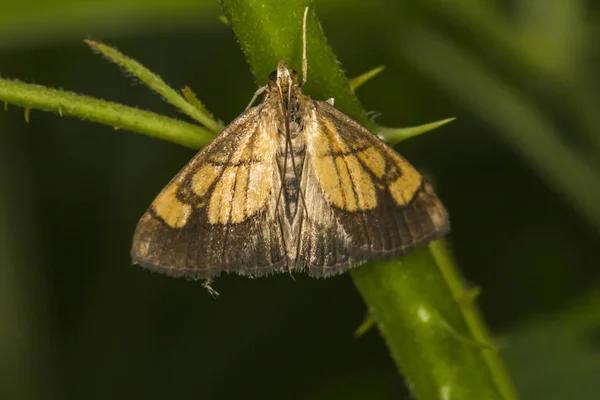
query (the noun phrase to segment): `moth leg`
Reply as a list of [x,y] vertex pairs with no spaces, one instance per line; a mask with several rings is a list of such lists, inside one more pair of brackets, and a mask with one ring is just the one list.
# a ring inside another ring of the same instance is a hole
[[331,104],[329,105],[334,106],[334,98],[330,98],[326,100],[326,103]]
[[205,278],[205,279],[202,285],[208,292],[209,294],[213,296],[213,298],[218,298],[220,295],[217,291],[213,289],[211,285],[213,281],[211,278]]
[[291,277],[294,282],[295,280],[295,278],[293,274],[293,270],[294,270],[293,266],[289,266],[288,264],[288,268],[287,266],[289,276]]
[[259,96],[268,90],[268,85],[264,85],[266,86],[260,87],[258,88],[254,94],[251,100],[247,106],[245,110],[245,111],[249,109]]

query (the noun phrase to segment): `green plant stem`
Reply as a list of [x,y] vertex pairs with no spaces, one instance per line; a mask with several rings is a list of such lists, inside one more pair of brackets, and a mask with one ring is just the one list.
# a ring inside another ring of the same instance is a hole
[[479,293],[479,288],[475,288],[470,290],[466,289],[458,268],[452,257],[444,240],[438,240],[430,244],[431,253],[441,272],[455,301],[459,306],[462,312],[465,323],[474,340],[480,345],[488,348],[481,352],[497,387],[505,399],[517,399],[517,392],[499,355],[498,350],[493,344],[491,337],[482,317],[475,303],[476,298]]
[[175,143],[194,149],[200,148],[208,143],[214,135],[208,130],[202,127],[146,111],[69,92],[46,88],[41,86],[0,78],[0,101],[25,107],[27,116],[29,109],[37,109],[56,113],[60,115],[66,115],[101,123],[121,129],[144,133],[153,137]]
[[[451,289],[462,283],[448,254],[421,249],[399,260],[383,263],[370,263],[350,271],[353,279],[375,320],[401,373],[405,376],[414,395],[420,400],[439,399],[496,399],[513,400],[517,398],[498,356],[488,357],[483,352],[494,352],[490,348],[491,341],[485,334],[485,330],[473,331],[473,327],[484,326],[472,303],[469,308],[461,307],[454,297]],[[280,59],[285,59],[297,68],[300,64],[301,44],[301,20],[304,7],[310,6],[307,32],[309,73],[306,91],[317,98],[335,97],[337,107],[373,130],[377,128],[367,118],[337,62],[314,15],[311,2],[306,0],[290,0],[284,3],[277,0],[222,0],[223,8],[246,55],[257,80],[262,83]],[[477,324],[465,324],[466,319]],[[310,82],[319,82],[311,87]]]
[[191,104],[182,96],[167,84],[162,78],[131,58],[124,55],[114,48],[110,46],[90,40],[84,41],[93,49],[121,67],[123,69],[139,79],[152,89],[163,97],[167,101],[200,123],[215,134],[220,132],[223,127],[220,123],[214,120],[209,112],[202,108],[197,107]]
[[[335,98],[335,106],[362,124],[373,125],[355,95],[346,77],[337,63],[336,58],[326,40],[321,27],[314,14],[312,3],[306,0],[277,1],[248,0],[244,1],[222,1],[223,9],[239,40],[256,80],[260,86],[265,84],[269,75],[276,67],[278,62],[283,59],[293,68],[300,73],[302,64],[302,43],[301,26],[305,7],[310,5],[307,26],[307,42],[308,80],[304,87],[307,92],[320,99]],[[243,24],[244,34],[239,30]]]
[[384,263],[372,262],[351,272],[354,281],[373,316],[399,370],[405,377],[414,396],[419,400],[440,399],[513,399],[502,394],[482,354],[491,351],[473,340],[465,326],[461,309],[454,300],[444,276],[440,274],[436,261],[428,249],[419,249],[398,260]]

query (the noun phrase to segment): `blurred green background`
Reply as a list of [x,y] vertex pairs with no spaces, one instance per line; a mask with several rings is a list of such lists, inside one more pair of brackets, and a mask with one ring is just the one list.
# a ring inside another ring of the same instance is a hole
[[[34,110],[27,125],[22,109],[10,106],[0,112],[0,399],[147,399],[182,398],[397,399],[409,395],[376,329],[356,340],[352,335],[367,312],[348,275],[317,281],[301,275],[252,280],[234,276],[220,278],[213,286],[223,295],[216,301],[198,283],[165,277],[130,266],[129,245],[136,222],[158,192],[193,155],[193,151],[131,133]],[[363,104],[383,126],[412,126],[454,116],[459,119],[446,127],[402,143],[397,149],[430,177],[449,210],[454,228],[449,239],[468,283],[482,288],[481,306],[523,399],[597,399],[600,392],[600,239],[600,3],[590,0],[374,0],[315,0],[316,11],[333,48],[350,78],[383,63],[387,70],[357,91]],[[88,49],[81,40],[89,37],[115,46],[159,74],[175,88],[189,85],[214,114],[227,123],[244,109],[256,86],[230,27],[219,21],[220,5],[214,0],[147,1],[0,0],[0,76],[79,92],[185,119],[160,99]]]

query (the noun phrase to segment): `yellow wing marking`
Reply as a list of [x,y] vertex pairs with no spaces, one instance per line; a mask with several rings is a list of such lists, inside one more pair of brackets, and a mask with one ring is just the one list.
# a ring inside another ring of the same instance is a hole
[[392,149],[387,146],[351,124],[347,127],[354,133],[340,132],[341,127],[328,118],[319,118],[313,129],[314,134],[308,136],[308,142],[313,155],[315,172],[328,201],[334,205],[347,211],[368,210],[377,207],[377,187],[386,186],[395,203],[399,206],[405,206],[412,200],[422,185],[423,179],[420,173]]
[[157,215],[168,225],[172,228],[181,228],[186,224],[191,214],[192,210],[191,206],[180,201],[175,197],[179,186],[178,182],[173,182],[166,187],[152,203],[152,208]]
[[[314,158],[314,164],[315,172],[329,202],[338,207],[348,211],[367,210],[375,208],[377,204],[377,196],[374,182],[360,163],[355,153],[368,155],[379,154],[374,148],[375,153],[366,153],[370,148],[363,148],[367,142],[363,141],[348,143],[344,141],[334,125],[329,121],[325,119],[314,128],[314,134],[309,135],[309,149]],[[385,169],[385,159],[381,167],[381,160],[373,158],[371,163],[376,171],[374,174],[381,174],[381,168]]]
[[386,162],[382,154],[374,147],[369,147],[357,153],[358,157],[361,161],[377,178],[381,179],[384,177],[386,170]]
[[194,192],[197,196],[202,197],[206,194],[208,190],[213,183],[219,176],[224,166],[220,165],[206,164],[199,167],[199,168],[192,178],[191,183],[191,187]]
[[246,187],[246,191],[245,214],[249,216],[261,210],[265,205],[269,196],[273,182],[274,176],[274,159],[276,148],[274,144],[277,140],[270,135],[276,135],[278,132],[271,132],[266,123],[259,127],[260,131],[257,136],[253,151],[253,157],[259,161],[252,166],[248,173],[248,179]]
[[234,184],[238,167],[227,167],[222,176],[216,185],[210,199],[208,214],[208,219],[211,224],[227,224],[231,215],[232,201],[234,190]]
[[366,172],[358,160],[354,155],[344,157],[353,182],[358,202],[358,210],[369,210],[375,208],[377,205],[377,195],[372,177]]
[[335,206],[342,208],[344,207],[344,201],[343,192],[336,168],[334,158],[330,156],[326,156],[324,157],[315,157],[314,162],[314,166],[316,174],[320,182],[322,188],[324,189],[328,199]]
[[343,206],[346,210],[351,211],[356,211],[357,207],[357,202],[355,196],[351,178],[347,165],[343,157],[335,157],[335,165],[337,172],[339,181],[343,192],[342,197],[344,201]]
[[219,224],[238,223],[242,222],[263,208],[267,201],[271,188],[273,177],[273,165],[275,148],[269,123],[263,120],[257,129],[249,130],[247,134],[238,139],[230,159],[223,151],[213,154],[206,164],[199,168],[198,172],[193,177],[191,187],[198,196],[205,195],[215,180],[217,181],[210,196],[208,207],[208,221],[212,224]]
[[249,166],[245,165],[236,168],[235,177],[235,190],[233,193],[233,201],[231,205],[231,221],[235,223],[241,222],[252,214],[252,212],[248,212],[246,205],[248,186],[249,169],[257,167],[254,165]]
[[413,198],[421,186],[423,179],[421,174],[408,162],[391,149],[386,149],[388,154],[400,172],[400,176],[391,183],[388,188],[395,202],[400,206],[407,205]]

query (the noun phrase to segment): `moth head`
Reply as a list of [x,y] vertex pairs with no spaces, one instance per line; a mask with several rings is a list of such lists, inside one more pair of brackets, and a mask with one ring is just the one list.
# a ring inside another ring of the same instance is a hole
[[278,87],[285,91],[287,89],[292,85],[298,85],[298,75],[296,71],[288,68],[287,63],[283,60],[278,62],[277,70],[273,71],[269,76],[269,87]]

